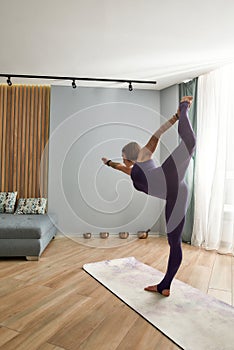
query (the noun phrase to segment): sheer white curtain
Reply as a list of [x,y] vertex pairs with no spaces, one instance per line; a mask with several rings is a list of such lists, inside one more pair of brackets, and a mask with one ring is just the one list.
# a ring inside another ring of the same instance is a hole
[[222,253],[230,253],[234,254],[234,64],[216,70],[208,74],[199,77],[198,82],[197,144],[195,175],[195,201],[194,224],[192,239],[192,244],[205,247],[207,249],[215,249]]

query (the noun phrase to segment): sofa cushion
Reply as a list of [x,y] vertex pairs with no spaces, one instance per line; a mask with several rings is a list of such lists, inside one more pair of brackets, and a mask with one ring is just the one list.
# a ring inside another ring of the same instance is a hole
[[0,213],[13,213],[14,211],[17,194],[17,192],[0,192]]
[[24,215],[4,214],[0,214],[0,239],[15,239],[19,238],[24,239],[32,238],[39,239],[51,229],[54,224],[53,222],[47,214],[43,215]]
[[20,198],[16,209],[15,214],[45,214],[47,199],[45,198]]

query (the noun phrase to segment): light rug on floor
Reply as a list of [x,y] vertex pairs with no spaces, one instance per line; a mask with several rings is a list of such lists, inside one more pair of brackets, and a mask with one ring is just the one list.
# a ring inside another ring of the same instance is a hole
[[233,307],[210,296],[176,279],[173,282],[170,297],[164,297],[157,293],[148,292],[144,291],[144,287],[149,285],[156,284],[162,279],[163,274],[157,270],[137,260],[133,257],[126,257],[128,258],[117,259],[85,264],[83,269],[118,297],[169,338],[183,349],[188,350],[234,350],[234,309]]

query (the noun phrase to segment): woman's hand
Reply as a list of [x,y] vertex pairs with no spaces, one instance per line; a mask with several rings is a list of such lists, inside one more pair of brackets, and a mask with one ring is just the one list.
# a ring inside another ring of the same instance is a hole
[[120,163],[114,162],[110,159],[104,157],[102,158],[101,158],[104,164],[109,166],[113,169],[124,172],[125,173],[129,175],[131,174],[131,167],[127,167],[126,165]]
[[106,164],[108,160],[108,158],[103,157],[102,160],[104,164]]

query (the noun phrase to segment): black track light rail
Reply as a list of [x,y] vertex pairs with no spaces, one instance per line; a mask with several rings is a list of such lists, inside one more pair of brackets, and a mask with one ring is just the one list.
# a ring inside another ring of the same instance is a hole
[[61,76],[57,76],[37,75],[17,74],[0,73],[0,77],[5,77],[10,79],[13,78],[24,78],[28,79],[57,80],[77,81],[88,81],[109,82],[125,83],[148,84],[157,84],[157,82],[155,81],[143,80],[125,79],[121,79],[101,78],[95,78],[81,77]]

